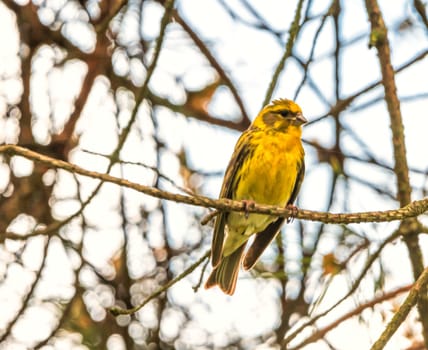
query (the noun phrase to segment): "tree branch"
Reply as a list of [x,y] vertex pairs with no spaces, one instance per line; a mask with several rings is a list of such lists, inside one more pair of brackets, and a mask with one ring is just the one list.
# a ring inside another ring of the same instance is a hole
[[211,251],[209,250],[201,257],[175,278],[169,281],[148,297],[140,304],[130,309],[125,309],[117,307],[113,307],[109,310],[114,316],[121,315],[129,315],[135,313],[143,307],[149,302],[167,290],[173,285],[191,273],[206,259],[210,256]]
[[221,65],[211,52],[206,45],[192,29],[180,15],[177,11],[173,11],[173,17],[180,25],[193,41],[200,51],[205,57],[220,76],[222,80],[227,86],[231,92],[241,112],[242,118],[238,124],[243,129],[247,128],[250,123],[250,120],[247,113],[242,100],[236,87],[230,78]]
[[406,299],[395,314],[378,340],[375,342],[371,348],[371,350],[380,350],[384,348],[386,344],[398,328],[404,321],[411,309],[416,303],[420,295],[426,290],[426,286],[428,282],[428,268],[426,268],[420,276],[413,287],[410,291]]
[[391,236],[384,240],[377,250],[368,257],[362,270],[353,282],[352,285],[346,294],[337,301],[331,306],[322,312],[314,316],[306,322],[300,326],[291,333],[282,341],[282,345],[285,346],[291,342],[296,336],[302,333],[305,328],[312,325],[317,321],[327,315],[355,292],[360,285],[364,277],[370,268],[379,256],[382,251],[386,245],[394,240],[398,237],[398,231],[395,231]]
[[350,318],[360,314],[366,309],[374,306],[387,300],[391,299],[395,297],[399,294],[403,293],[409,290],[414,285],[407,285],[394,290],[383,294],[363,304],[359,305],[352,310],[346,313],[329,324],[321,328],[296,346],[289,348],[289,350],[297,350],[311,343],[315,343],[315,342],[323,337],[329,332],[340,325],[345,321]]
[[[76,165],[68,162],[49,157],[16,145],[2,145],[0,148],[0,153],[9,156],[17,155],[34,161],[43,164],[47,167],[61,169],[77,174],[133,189],[137,191],[156,198],[178,202],[195,206],[198,206],[226,211],[246,211],[250,213],[257,213],[288,217],[293,214],[291,210],[281,207],[259,204],[249,207],[240,201],[231,200],[225,198],[216,200],[203,196],[195,195],[191,196],[165,191],[152,187],[143,185],[124,179],[112,176],[108,174],[87,170]],[[349,213],[329,213],[300,209],[295,216],[295,218],[333,224],[344,224],[368,222],[386,222],[405,219],[418,216],[428,211],[428,196],[423,199],[417,200],[401,208],[393,210]]]
[[121,133],[119,139],[118,144],[113,152],[112,158],[114,162],[118,156],[127,138],[136,119],[140,105],[147,96],[149,89],[149,83],[152,76],[157,65],[161,50],[164,40],[167,26],[170,20],[173,10],[174,4],[174,0],[167,0],[165,3],[165,11],[160,24],[160,32],[155,44],[152,61],[147,69],[146,76],[145,80],[142,86],[137,93],[135,99],[135,106],[132,111],[130,119],[128,123]]
[[[409,171],[407,161],[403,121],[398,97],[394,71],[392,67],[390,49],[388,38],[388,32],[382,16],[382,13],[376,0],[366,0],[366,4],[368,16],[371,23],[371,30],[369,46],[375,46],[377,50],[382,76],[382,83],[384,87],[385,95],[385,99],[390,117],[392,134],[392,141],[394,153],[394,170],[397,180],[397,198],[402,206],[409,204],[411,200],[411,187],[409,179]],[[417,235],[419,232],[420,223],[415,219],[402,220],[399,230],[406,235],[404,239],[407,246],[415,280],[420,276],[424,268],[424,264],[422,254]],[[418,308],[423,329],[425,345],[428,349],[428,298],[426,290],[422,297],[418,300]]]
[[300,21],[303,4],[303,0],[299,0],[296,10],[294,19],[290,27],[288,40],[286,44],[286,48],[284,53],[273,75],[269,86],[264,99],[263,106],[268,104],[271,99],[274,90],[278,80],[279,76],[283,69],[285,65],[286,60],[291,56],[294,43],[296,39],[300,29]]

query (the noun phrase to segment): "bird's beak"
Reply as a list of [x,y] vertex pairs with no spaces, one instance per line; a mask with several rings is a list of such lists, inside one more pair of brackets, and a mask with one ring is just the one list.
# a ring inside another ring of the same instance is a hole
[[297,113],[296,116],[296,120],[300,125],[304,124],[308,122],[306,118],[304,117],[302,113]]

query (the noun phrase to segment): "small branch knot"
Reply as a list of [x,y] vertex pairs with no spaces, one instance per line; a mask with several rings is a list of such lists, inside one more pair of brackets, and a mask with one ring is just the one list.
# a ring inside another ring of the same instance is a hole
[[368,47],[370,48],[374,47],[378,47],[384,44],[387,37],[387,33],[386,29],[382,29],[373,29],[371,32]]

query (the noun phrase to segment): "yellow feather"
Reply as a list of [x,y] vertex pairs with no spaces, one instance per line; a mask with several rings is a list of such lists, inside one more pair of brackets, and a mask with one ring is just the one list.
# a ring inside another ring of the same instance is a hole
[[[268,133],[261,131],[252,142],[254,146],[254,154],[244,162],[241,169],[241,180],[238,184],[233,199],[240,200],[250,200],[260,204],[265,204],[283,206],[287,204],[297,180],[298,168],[302,161],[304,153],[300,140],[299,132],[291,132],[287,133],[277,132]],[[276,217],[257,214],[247,215],[241,212],[231,212],[227,220],[227,233],[223,251],[224,256],[228,256],[246,241],[253,234],[264,230]],[[290,129],[297,129],[297,127],[290,126]]]
[[[293,202],[298,191],[303,177],[304,163],[304,152],[301,141],[301,125],[306,121],[299,106],[290,100],[280,99],[263,108],[248,130],[243,133],[237,143],[225,176],[220,197],[224,197],[239,200],[253,201],[257,203],[284,206]],[[218,284],[227,294],[233,294],[235,287],[241,259],[244,252],[243,246],[252,234],[263,234],[268,231],[268,226],[279,218],[267,215],[232,212],[220,214],[216,220],[214,232],[212,252],[214,269],[206,284],[207,288]],[[268,239],[272,238],[269,232]]]

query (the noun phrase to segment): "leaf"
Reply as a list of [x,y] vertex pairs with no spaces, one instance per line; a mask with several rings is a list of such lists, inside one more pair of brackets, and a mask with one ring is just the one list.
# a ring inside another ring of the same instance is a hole
[[343,268],[342,267],[342,266],[337,260],[333,253],[332,253],[325,255],[323,258],[322,266],[323,270],[323,274],[324,276],[329,275],[335,275],[341,272]]

